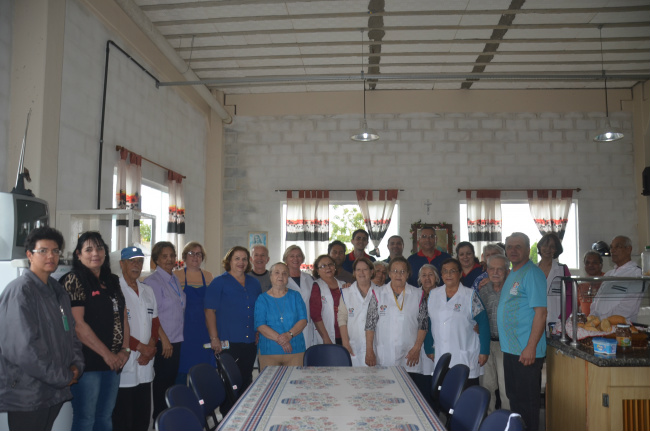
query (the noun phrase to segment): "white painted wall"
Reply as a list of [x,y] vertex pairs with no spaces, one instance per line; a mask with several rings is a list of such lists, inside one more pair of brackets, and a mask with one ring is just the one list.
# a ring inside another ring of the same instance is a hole
[[0,2],[0,192],[9,192],[14,185],[7,182],[6,170],[17,169],[18,160],[14,161],[7,160],[7,151],[9,135],[10,97],[11,62],[12,48],[12,30],[13,0],[4,0]]
[[[120,145],[188,177],[183,181],[186,198],[186,239],[204,241],[205,147],[207,124],[203,115],[190,104],[182,99],[172,87],[156,88],[153,80],[112,46],[109,62],[102,173],[101,209],[111,207],[113,198],[112,185],[113,167],[117,160],[116,145]],[[125,50],[156,76],[156,70],[139,59],[132,49],[76,0],[68,0],[66,13],[59,160],[57,210],[72,209],[96,209],[99,143],[106,42],[110,39]],[[143,161],[143,177],[165,184],[167,172]]]
[[[620,112],[612,115],[613,122],[624,129],[625,140],[613,144],[593,143],[591,134],[605,121],[601,112],[525,113],[447,113],[437,117],[428,113],[369,115],[369,125],[380,132],[381,139],[374,143],[355,143],[348,138],[360,125],[360,116],[335,115],[235,117],[234,123],[226,128],[224,198],[224,250],[236,244],[245,245],[248,230],[268,231],[271,261],[278,261],[283,253],[280,249],[281,203],[285,193],[274,193],[274,189],[311,189],[400,188],[400,234],[407,239],[411,222],[447,222],[457,226],[459,218],[458,202],[465,195],[456,191],[461,188],[582,188],[578,194],[580,253],[584,253],[597,239],[610,240],[616,233],[636,237],[636,209],[633,161],[631,113]],[[434,203],[429,217],[423,204],[428,198]],[[523,193],[505,193],[505,198],[526,197]],[[354,199],[353,193],[333,195],[333,197]]]

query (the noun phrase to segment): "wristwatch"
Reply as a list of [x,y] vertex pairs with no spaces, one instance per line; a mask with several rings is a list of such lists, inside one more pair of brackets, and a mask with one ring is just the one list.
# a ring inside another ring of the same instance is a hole
[[127,347],[125,348],[123,348],[121,349],[126,351],[126,354],[127,352],[130,356],[131,350],[131,349]]
[[288,332],[291,336],[292,339],[294,337],[294,333],[293,335],[292,331],[288,331]]

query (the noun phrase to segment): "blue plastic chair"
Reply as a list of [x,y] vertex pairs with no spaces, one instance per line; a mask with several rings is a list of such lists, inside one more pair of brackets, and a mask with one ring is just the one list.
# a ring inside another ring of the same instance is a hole
[[453,410],[462,392],[469,375],[469,367],[463,364],[457,364],[449,369],[448,373],[445,377],[440,391],[439,398],[440,411],[446,415],[447,419],[447,429],[449,426],[450,417],[453,413]]
[[241,394],[241,390],[243,382],[242,376],[234,358],[229,353],[222,352],[221,354],[215,355],[217,362],[217,368],[222,379],[226,390],[227,400],[221,407],[221,413],[225,416],[235,403]]
[[318,367],[333,366],[351,367],[352,363],[350,355],[346,348],[340,345],[334,344],[320,344],[309,347],[304,354],[303,365],[306,366]]
[[431,392],[432,404],[432,408],[437,415],[440,411],[439,400],[439,396],[441,388],[442,383],[446,375],[449,370],[449,366],[451,359],[451,353],[446,353],[441,355],[437,363],[432,375],[432,388]]
[[177,407],[181,406],[190,409],[205,428],[206,424],[206,418],[202,407],[197,396],[192,389],[184,385],[175,385],[168,388],[166,392],[166,400],[168,407]]
[[490,393],[486,388],[479,386],[471,386],[462,392],[454,408],[449,427],[449,431],[478,431],[482,421],[485,417],[487,411],[490,398]]
[[156,419],[155,428],[158,431],[177,431],[181,430],[186,431],[203,431],[203,427],[192,411],[185,407],[178,406],[166,409],[160,413]]
[[[193,366],[190,370],[188,374],[190,386],[196,395],[203,407],[203,414],[208,425],[208,429],[215,429],[218,423],[218,419],[215,410],[223,404],[226,399],[226,393],[223,382],[220,377],[216,369],[209,364],[204,363]],[[211,417],[214,426],[207,420]]]
[[511,412],[510,410],[501,409],[495,411],[486,417],[480,426],[479,431],[504,431],[508,428],[508,431],[523,431],[525,427],[523,420],[519,414]]

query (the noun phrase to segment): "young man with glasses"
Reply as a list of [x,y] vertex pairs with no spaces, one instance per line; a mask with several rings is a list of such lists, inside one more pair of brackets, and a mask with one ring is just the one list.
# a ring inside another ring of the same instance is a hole
[[442,262],[451,257],[450,255],[437,249],[436,248],[436,234],[434,228],[431,226],[423,226],[420,231],[418,244],[420,249],[418,253],[415,253],[408,257],[408,261],[412,270],[411,275],[408,280],[408,283],[414,286],[418,286],[417,275],[421,267],[425,264],[431,264],[435,266],[440,273]]

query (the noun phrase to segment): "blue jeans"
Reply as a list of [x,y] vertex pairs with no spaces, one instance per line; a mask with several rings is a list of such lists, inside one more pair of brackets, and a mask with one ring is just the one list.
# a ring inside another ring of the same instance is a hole
[[73,398],[72,402],[73,414],[73,419],[71,431],[112,431],[112,414],[115,404],[119,387],[120,377],[115,371],[92,371],[84,373],[77,384],[71,386]]

